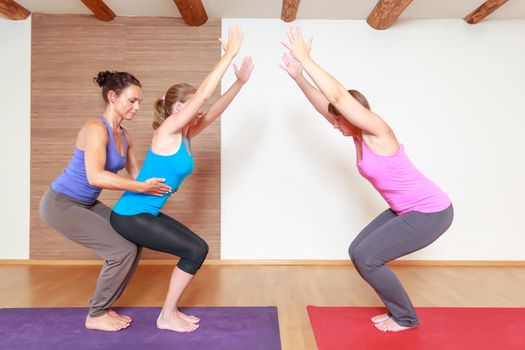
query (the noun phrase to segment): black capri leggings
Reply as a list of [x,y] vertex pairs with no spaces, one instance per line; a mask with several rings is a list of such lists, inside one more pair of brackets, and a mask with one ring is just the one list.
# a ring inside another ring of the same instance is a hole
[[207,256],[209,248],[207,243],[201,238],[184,225],[172,218],[166,215],[161,213],[157,216],[151,214],[145,213],[130,216],[122,215],[112,212],[110,219],[111,224],[118,233],[128,240],[136,244],[150,249],[175,255],[181,257],[177,265],[182,271],[193,275],[198,271]]

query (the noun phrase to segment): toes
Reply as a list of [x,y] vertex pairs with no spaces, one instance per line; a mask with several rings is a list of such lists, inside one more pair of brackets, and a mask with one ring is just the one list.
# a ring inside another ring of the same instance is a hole
[[388,324],[384,323],[386,322],[385,321],[374,324],[374,325],[377,329],[383,332],[385,332],[389,331],[389,327]]

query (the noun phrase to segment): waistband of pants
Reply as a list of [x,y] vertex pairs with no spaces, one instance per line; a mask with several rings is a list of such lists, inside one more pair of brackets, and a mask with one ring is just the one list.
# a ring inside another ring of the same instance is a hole
[[50,186],[48,191],[52,198],[57,199],[64,199],[83,206],[92,206],[96,201],[97,200],[90,202],[81,201],[72,197],[61,192],[56,191]]

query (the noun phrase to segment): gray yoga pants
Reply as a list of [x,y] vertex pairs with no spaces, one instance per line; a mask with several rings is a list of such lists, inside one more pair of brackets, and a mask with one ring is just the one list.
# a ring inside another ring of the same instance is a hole
[[405,290],[396,276],[385,264],[390,261],[426,247],[444,233],[452,223],[453,215],[453,208],[451,204],[447,209],[439,212],[427,213],[412,211],[398,216],[392,209],[386,210],[365,227],[353,241],[349,248],[349,254],[355,267],[362,277],[369,283],[379,296],[387,308],[389,314],[398,325],[409,327],[415,327],[419,322],[414,308]]
[[141,249],[114,231],[109,221],[111,209],[99,201],[91,203],[81,202],[61,193],[57,192],[50,188],[44,195],[40,203],[40,215],[47,224],[69,239],[89,249],[104,260],[94,294],[89,302],[89,316],[96,317],[106,314],[107,310],[120,296],[133,274],[140,257]]

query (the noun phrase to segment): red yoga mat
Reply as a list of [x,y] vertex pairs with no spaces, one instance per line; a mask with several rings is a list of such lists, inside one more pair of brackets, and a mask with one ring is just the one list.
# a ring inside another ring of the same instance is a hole
[[394,350],[398,349],[411,350],[525,350],[525,308],[464,308],[420,307],[416,309],[421,323],[418,327],[412,329],[394,333],[388,332],[382,332],[376,329],[370,319],[371,317],[385,312],[385,308],[373,307],[326,307],[308,306],[307,310],[319,350],[344,350],[348,349],[363,350]]

